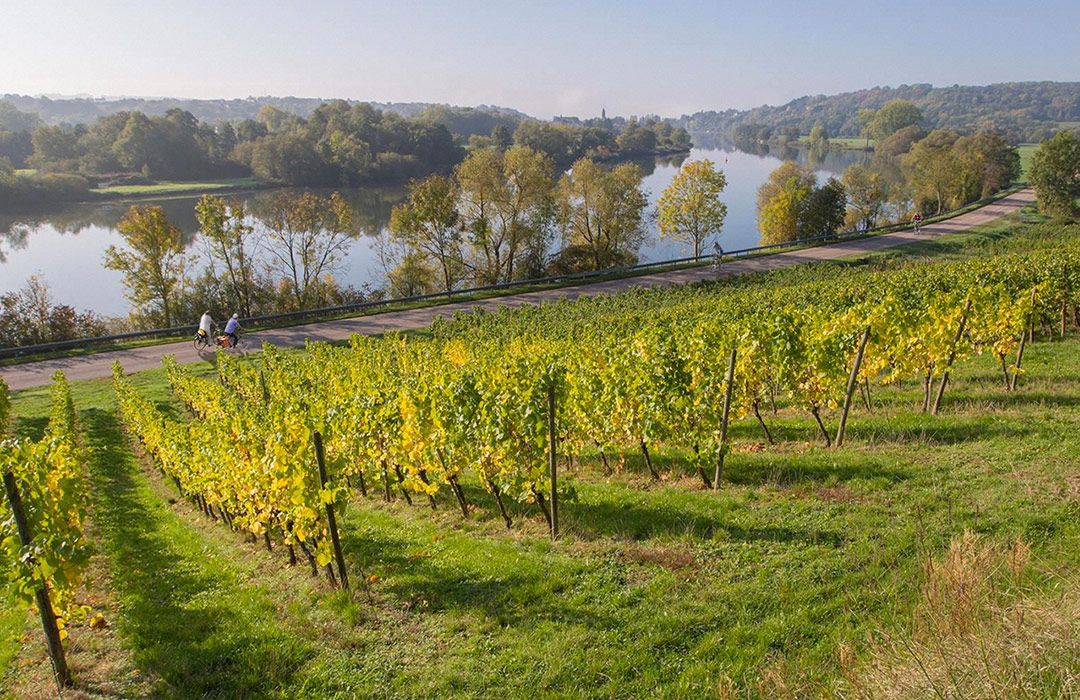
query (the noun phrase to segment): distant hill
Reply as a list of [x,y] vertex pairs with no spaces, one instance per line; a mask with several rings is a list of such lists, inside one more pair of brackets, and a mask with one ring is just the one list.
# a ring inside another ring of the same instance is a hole
[[926,127],[947,127],[962,131],[989,129],[1000,131],[1014,142],[1038,141],[1051,135],[1060,128],[1080,127],[1080,82],[1044,82],[1007,83],[979,86],[934,87],[928,84],[904,85],[897,87],[879,87],[829,96],[804,96],[780,106],[764,106],[748,110],[702,111],[673,121],[693,133],[705,133],[721,138],[731,138],[738,126],[754,125],[774,130],[786,129],[806,135],[819,122],[830,137],[855,137],[860,136],[857,115],[861,109],[877,109],[892,99],[909,100],[922,109]]
[[[7,102],[22,112],[36,114],[47,124],[91,124],[101,117],[125,111],[140,111],[150,116],[161,116],[171,109],[179,109],[189,112],[202,122],[235,121],[254,118],[263,106],[270,105],[305,118],[309,117],[314,110],[329,100],[317,98],[279,97],[252,97],[239,99],[126,98],[49,97],[6,94],[0,96],[0,101]],[[415,102],[407,103],[389,103],[369,102],[372,106],[382,111],[393,112],[405,117],[413,117],[433,108],[448,108],[457,111],[469,110],[505,117],[514,122],[529,118],[527,114],[508,108],[483,105],[473,108],[452,108],[447,105]],[[364,101],[358,100],[346,100],[352,105]]]

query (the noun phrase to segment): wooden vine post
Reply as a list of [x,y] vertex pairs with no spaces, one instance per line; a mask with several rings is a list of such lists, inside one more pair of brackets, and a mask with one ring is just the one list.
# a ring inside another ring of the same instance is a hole
[[846,429],[846,423],[849,413],[855,388],[858,384],[858,376],[870,333],[870,328],[868,325],[862,334],[847,386],[841,415],[834,446],[838,448],[842,446]]
[[[1025,328],[1021,331],[1018,349],[1015,363],[1009,386],[1009,391],[1015,391],[1017,387],[1017,383],[1022,364],[1026,341],[1028,337],[1028,328],[1033,328],[1035,322],[1031,319],[1028,319]],[[1036,296],[1036,289],[1033,288],[1031,294],[1032,305],[1033,309]],[[1063,308],[1062,327],[1062,336],[1064,336],[1064,310]]]
[[712,486],[712,490],[719,490],[723,473],[724,461],[727,449],[727,437],[737,353],[737,346],[733,344],[730,354],[725,380],[725,391],[722,416],[720,443]]
[[548,441],[548,461],[550,484],[550,506],[551,536],[552,540],[557,540],[559,536],[557,475],[557,444],[556,421],[556,405],[555,386],[553,381],[548,383],[547,392],[547,419]]
[[932,411],[932,415],[937,415],[939,411],[942,399],[949,377],[951,366],[955,359],[958,344],[962,338],[964,330],[966,326],[967,317],[972,307],[972,300],[968,299],[962,316],[946,362],[942,377],[939,384]]
[[[63,687],[71,686],[72,680],[67,664],[56,615],[51,603],[46,582],[42,580],[35,592],[35,597],[47,643],[48,651],[58,684]],[[6,493],[15,521],[21,543],[26,549],[32,545],[32,534],[29,529],[20,495],[12,472],[4,472],[3,480]]]
[[[342,587],[348,590],[349,584],[334,511],[332,503],[326,503],[326,510],[331,538]],[[313,431],[313,436],[321,488],[326,488],[327,478],[323,445],[321,435],[318,431]]]

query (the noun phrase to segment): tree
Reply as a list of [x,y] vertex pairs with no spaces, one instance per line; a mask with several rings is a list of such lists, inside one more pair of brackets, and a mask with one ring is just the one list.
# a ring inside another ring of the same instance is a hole
[[323,197],[310,192],[283,192],[271,197],[268,206],[257,215],[266,227],[266,239],[270,255],[277,261],[280,271],[288,278],[297,309],[306,308],[313,299],[318,288],[327,282],[326,276],[332,273],[350,245],[358,234],[353,222],[352,210],[341,195],[335,192],[328,197]]
[[757,197],[758,219],[762,245],[790,242],[797,239],[799,234],[798,223],[803,200],[812,192],[816,184],[816,178],[812,171],[799,165],[793,161],[786,161],[776,168],[758,190]]
[[829,151],[829,140],[824,128],[819,121],[810,131],[808,138],[808,145],[812,156],[815,160],[819,160]]
[[457,206],[459,193],[453,181],[449,178],[438,175],[433,175],[421,180],[412,182],[409,187],[408,201],[394,208],[391,215],[390,226],[391,233],[409,248],[426,256],[437,264],[442,274],[443,289],[449,293],[464,276],[464,268]]
[[853,164],[846,169],[841,180],[846,193],[848,207],[847,222],[850,227],[859,230],[868,230],[874,228],[888,197],[888,191],[883,176],[860,164]]
[[844,225],[846,206],[846,195],[844,186],[835,178],[829,178],[823,186],[812,190],[808,196],[803,200],[798,223],[798,237],[804,239],[832,236]]
[[483,284],[492,284],[500,281],[504,268],[503,258],[506,252],[508,230],[497,222],[499,205],[506,201],[507,195],[503,171],[504,166],[502,153],[492,147],[474,151],[456,168],[455,172],[461,195],[461,227],[468,232],[470,244],[478,254],[474,269],[477,281]]
[[876,141],[881,141],[903,128],[920,124],[923,117],[921,110],[913,103],[907,100],[895,99],[888,102],[874,113],[866,122],[866,133]]
[[492,130],[490,136],[493,146],[501,150],[505,150],[509,148],[513,145],[513,135],[509,127],[505,124],[497,124]]
[[711,160],[700,160],[686,163],[661,195],[657,207],[658,226],[662,238],[671,238],[691,246],[695,257],[700,256],[703,246],[709,238],[720,235],[728,207],[719,198],[727,183],[724,173],[715,169]]
[[530,267],[534,273],[538,271],[536,263],[545,255],[553,213],[554,165],[544,154],[523,146],[514,146],[506,150],[503,158],[504,200],[498,206],[499,224],[505,232],[506,246],[504,281],[513,279],[523,256],[533,261]]
[[1030,180],[1035,189],[1040,209],[1050,215],[1064,217],[1075,217],[1078,213],[1076,201],[1080,196],[1080,141],[1074,133],[1069,131],[1059,131],[1054,137],[1042,142],[1033,157],[1030,175]]
[[237,199],[228,204],[223,198],[205,194],[196,205],[195,210],[202,238],[205,244],[211,271],[215,269],[215,263],[220,263],[225,269],[232,308],[245,317],[253,316],[258,286],[256,264],[256,244],[253,227],[247,223],[247,213],[242,202]]
[[959,136],[951,130],[937,129],[915,144],[902,160],[903,170],[917,208],[922,209],[933,207],[933,211],[938,214],[942,213],[951,205],[956,189],[959,166],[952,149]]
[[592,261],[594,270],[636,259],[637,251],[646,236],[643,226],[643,213],[648,200],[640,187],[641,177],[640,169],[635,164],[625,163],[607,171],[590,159],[581,159],[574,163],[570,173],[561,178],[558,188],[559,220],[563,228],[564,239],[571,247],[580,246],[587,252]]
[[178,227],[169,222],[161,206],[138,207],[133,205],[116,226],[126,244],[125,249],[110,245],[105,254],[105,267],[122,273],[127,292],[126,297],[138,308],[149,305],[156,308],[165,327],[171,327],[174,321],[172,311],[176,296],[183,285],[185,263],[183,233]]

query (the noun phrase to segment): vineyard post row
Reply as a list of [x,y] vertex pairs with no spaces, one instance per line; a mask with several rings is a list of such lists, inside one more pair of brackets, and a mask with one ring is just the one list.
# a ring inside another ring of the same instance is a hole
[[[62,371],[55,373],[51,398],[52,408],[45,436],[39,441],[9,438],[0,443],[0,462],[9,516],[3,520],[1,558],[9,588],[20,602],[37,609],[57,683],[62,687],[70,685],[72,678],[66,659],[63,643],[67,636],[66,625],[86,619],[89,608],[77,603],[75,597],[90,555],[84,532],[87,504],[82,451],[79,444],[75,410],[69,386]],[[7,387],[0,382],[0,431],[6,428],[9,409]]]

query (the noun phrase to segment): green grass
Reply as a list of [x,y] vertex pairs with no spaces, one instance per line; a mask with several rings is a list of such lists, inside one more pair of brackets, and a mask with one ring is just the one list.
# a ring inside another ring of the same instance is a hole
[[[860,137],[828,137],[829,145],[838,148],[848,150],[867,150],[867,139]],[[809,136],[804,135],[799,138],[798,142],[803,145],[809,144]],[[871,139],[868,145],[872,151],[874,143]]]
[[1028,182],[1030,175],[1030,171],[1034,154],[1040,145],[1037,144],[1020,144],[1017,148],[1020,157],[1021,169],[1021,181]]
[[92,189],[91,192],[102,195],[125,196],[146,196],[196,192],[209,192],[227,189],[249,189],[259,186],[259,181],[254,178],[234,178],[232,179],[205,181],[163,181],[150,185],[121,185]]
[[38,172],[37,169],[29,168],[23,168],[21,169],[15,169],[13,173],[17,176],[28,177],[34,175]]

